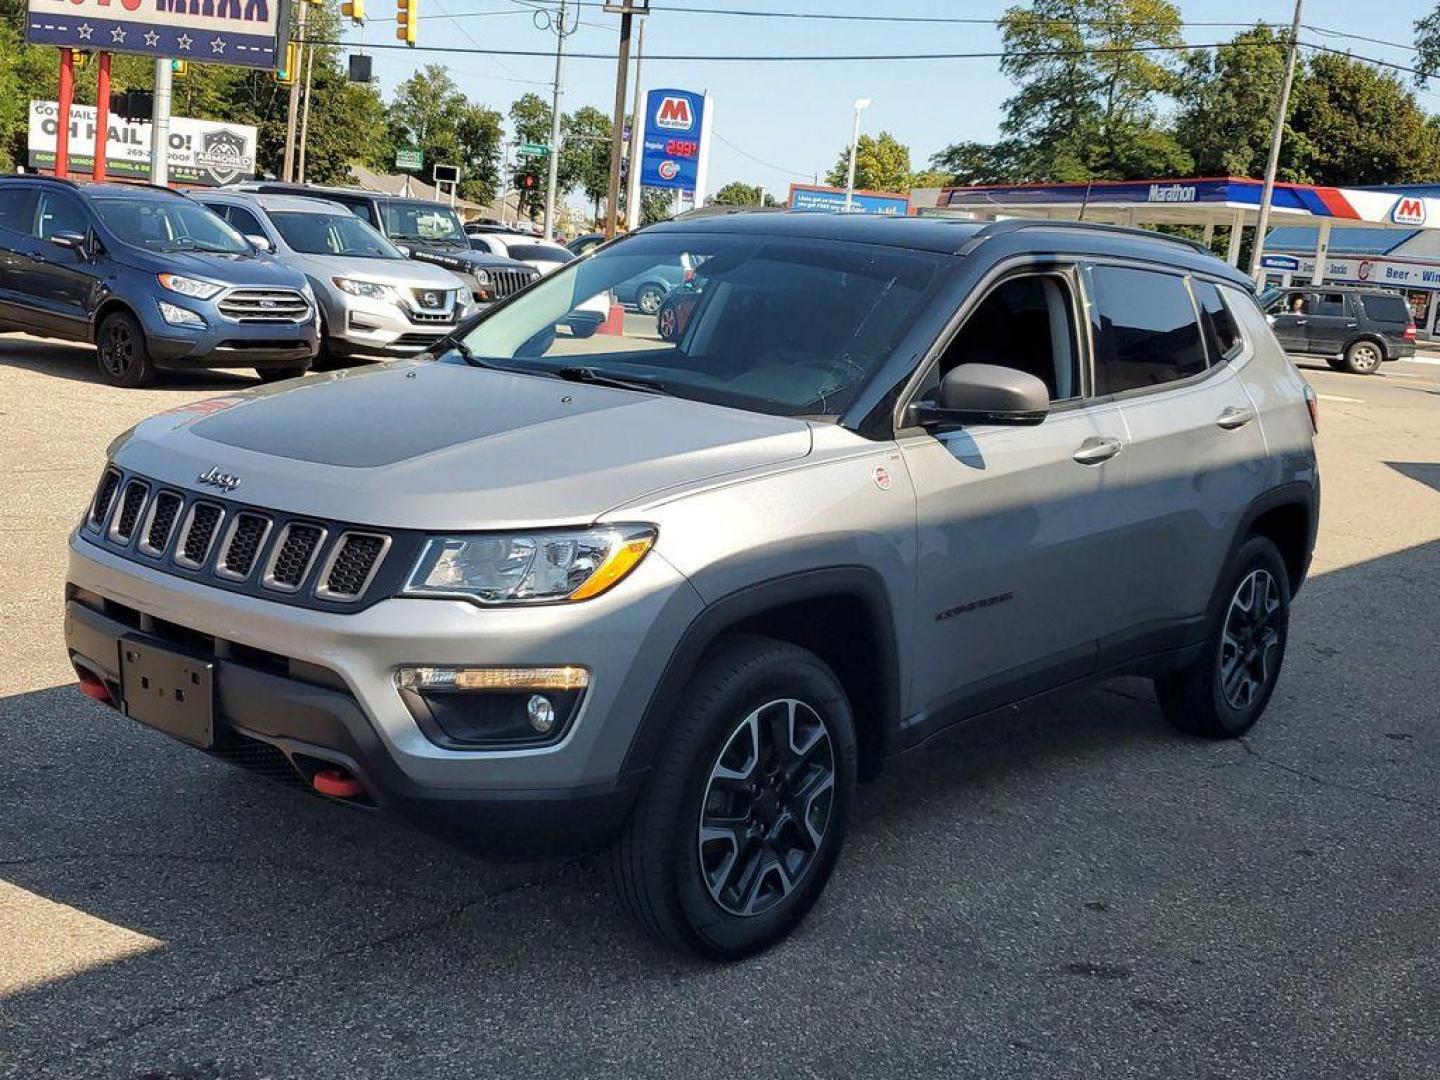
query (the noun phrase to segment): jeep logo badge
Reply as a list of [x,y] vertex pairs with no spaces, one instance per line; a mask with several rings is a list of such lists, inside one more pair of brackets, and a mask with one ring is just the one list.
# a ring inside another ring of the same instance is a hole
[[222,472],[218,467],[212,466],[208,471],[200,474],[197,479],[200,484],[218,488],[228,493],[232,491],[240,485],[242,479],[237,475]]

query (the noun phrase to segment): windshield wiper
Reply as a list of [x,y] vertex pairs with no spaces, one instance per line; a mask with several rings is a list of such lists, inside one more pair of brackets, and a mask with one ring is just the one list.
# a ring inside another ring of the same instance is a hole
[[637,391],[664,394],[668,393],[663,384],[657,381],[640,378],[631,378],[609,375],[587,366],[572,366],[561,368],[554,373],[563,380]]

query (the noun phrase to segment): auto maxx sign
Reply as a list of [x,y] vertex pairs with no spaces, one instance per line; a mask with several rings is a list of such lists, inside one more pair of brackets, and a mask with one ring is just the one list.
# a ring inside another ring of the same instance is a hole
[[289,23],[289,0],[27,0],[26,39],[31,43],[100,51],[188,59],[200,62],[274,69],[278,65],[280,36]]
[[[254,178],[257,129],[249,125],[210,122],[183,117],[170,118],[168,159],[170,180],[177,183],[212,187]],[[106,168],[110,177],[147,179],[150,173],[151,147],[151,126],[149,122],[123,120],[111,114],[106,143]],[[59,106],[53,101],[31,101],[27,145],[29,166],[34,169],[54,169]],[[95,107],[75,105],[70,112],[70,146],[93,146],[97,116]],[[93,157],[71,151],[69,164],[71,172],[85,176],[93,170]]]

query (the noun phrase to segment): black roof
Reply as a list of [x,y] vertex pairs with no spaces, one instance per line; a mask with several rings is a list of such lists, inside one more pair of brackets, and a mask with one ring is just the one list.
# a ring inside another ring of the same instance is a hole
[[874,244],[946,254],[967,255],[993,243],[997,252],[1007,255],[1029,251],[1081,255],[1129,256],[1200,271],[1253,289],[1251,279],[1192,241],[1151,231],[1094,223],[1032,219],[1012,219],[991,223],[948,217],[901,217],[784,210],[750,211],[681,218],[648,226],[642,233],[673,233],[775,236]]
[[[362,197],[379,201],[402,201],[431,203],[433,201],[417,195],[409,196],[352,187],[303,184],[279,181],[248,181],[226,186],[229,190],[240,192],[282,194],[320,198],[343,196],[353,198]],[[451,208],[446,203],[432,203],[437,207]]]
[[167,187],[145,183],[132,183],[92,182],[80,183],[67,179],[37,174],[0,174],[0,182],[26,181],[60,185],[73,189],[89,197],[102,198],[128,197],[137,198],[183,197],[180,192]]

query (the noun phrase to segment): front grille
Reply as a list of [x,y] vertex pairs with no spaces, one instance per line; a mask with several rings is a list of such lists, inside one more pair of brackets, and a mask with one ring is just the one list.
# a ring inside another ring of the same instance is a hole
[[411,321],[418,324],[450,324],[454,322],[453,312],[437,312],[409,311],[408,316]]
[[272,525],[271,518],[254,513],[242,512],[235,517],[217,558],[216,574],[234,580],[243,580],[248,577]]
[[410,291],[416,307],[428,313],[446,312],[452,307],[452,293],[447,290],[427,289],[415,288]]
[[238,288],[224,295],[218,303],[219,312],[226,317],[244,323],[294,323],[303,321],[309,314],[309,303],[302,294],[295,290],[280,289]]
[[155,557],[162,556],[167,547],[173,530],[184,502],[183,497],[172,491],[161,491],[156,497],[149,510],[138,546],[142,553]]
[[316,594],[332,600],[349,600],[359,597],[368,585],[389,543],[388,538],[379,534],[350,532],[340,537],[321,575],[321,582]]
[[539,276],[538,272],[514,270],[488,270],[492,285],[492,290],[496,299],[502,299],[509,296],[530,284]]
[[149,493],[149,486],[143,481],[133,479],[125,486],[119,510],[111,527],[111,537],[119,543],[126,544],[132,537]]
[[401,334],[390,345],[394,348],[410,348],[423,349],[442,339],[443,335],[432,333],[417,333]]
[[192,569],[199,569],[208,558],[219,525],[224,515],[224,510],[216,504],[208,502],[197,502],[192,506],[188,520],[183,530],[175,560],[179,565]]
[[264,576],[265,587],[293,593],[299,590],[320,549],[326,531],[321,526],[307,523],[293,523],[287,526],[278,540]]
[[101,527],[110,511],[121,477],[120,473],[115,468],[107,468],[103,474],[92,504],[89,520],[90,524],[97,528]]
[[260,740],[237,734],[232,742],[214,748],[211,752],[222,760],[256,774],[268,780],[309,791],[310,786],[292,763],[289,757],[277,747]]

